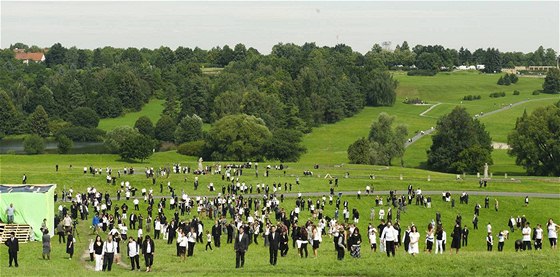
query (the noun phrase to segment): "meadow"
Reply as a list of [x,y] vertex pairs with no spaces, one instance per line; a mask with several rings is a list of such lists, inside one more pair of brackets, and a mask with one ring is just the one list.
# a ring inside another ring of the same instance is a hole
[[128,126],[133,127],[137,119],[143,116],[147,116],[151,120],[154,125],[159,119],[164,108],[164,100],[157,99],[153,99],[146,103],[143,107],[141,111],[128,113],[116,118],[101,119],[99,123],[98,128],[106,131],[110,131],[116,127],[123,126]]
[[[481,119],[495,141],[506,142],[508,134],[525,109],[529,112],[540,106],[556,101],[552,95],[531,95],[532,90],[540,89],[542,79],[521,77],[518,84],[507,87],[495,85],[499,76],[469,72],[441,73],[433,77],[412,77],[396,72],[395,77],[399,82],[397,101],[393,107],[367,107],[359,114],[336,123],[317,127],[303,138],[307,151],[297,163],[284,163],[285,170],[273,169],[279,162],[260,162],[258,178],[253,169],[245,169],[239,181],[252,186],[255,193],[257,184],[293,184],[292,191],[278,191],[287,196],[281,207],[288,212],[293,209],[295,193],[310,193],[309,197],[314,201],[329,193],[330,183],[327,175],[340,180],[335,194],[342,191],[342,201],[348,200],[350,210],[356,208],[360,213],[359,228],[362,234],[362,258],[353,260],[347,251],[344,261],[337,261],[331,237],[324,235],[317,260],[310,251],[310,258],[300,258],[291,244],[287,257],[279,257],[277,267],[268,265],[268,249],[263,246],[263,239],[259,237],[259,245],[251,244],[247,255],[245,268],[236,271],[234,247],[226,244],[222,235],[222,248],[204,252],[204,244],[197,244],[194,255],[183,262],[175,255],[175,245],[168,245],[162,240],[156,241],[156,254],[153,274],[157,276],[175,276],[189,274],[212,276],[242,275],[247,276],[374,276],[424,274],[439,276],[457,275],[480,276],[560,276],[560,255],[558,250],[551,250],[547,241],[543,241],[543,250],[515,253],[513,242],[521,237],[519,230],[515,230],[505,244],[505,252],[497,252],[496,242],[493,252],[486,252],[486,224],[491,223],[495,232],[506,229],[508,217],[525,215],[534,227],[537,223],[544,224],[549,217],[560,223],[560,177],[543,178],[525,175],[523,168],[516,165],[505,149],[493,151],[494,165],[489,166],[493,177],[487,188],[479,188],[477,175],[459,175],[425,171],[426,150],[431,146],[431,137],[427,135],[409,147],[405,153],[403,168],[398,161],[391,166],[348,165],[346,150],[354,140],[368,135],[370,124],[382,111],[397,116],[396,122],[408,125],[410,134],[435,126],[438,117],[449,112],[457,105],[464,105],[471,114],[490,112],[503,106],[529,99],[529,101]],[[170,193],[165,188],[168,183],[179,193],[183,191],[192,196],[216,196],[205,187],[211,182],[219,192],[226,183],[219,175],[199,175],[200,185],[198,191],[193,188],[194,174],[172,174],[166,178],[157,178],[155,186],[143,173],[146,168],[158,169],[178,164],[196,167],[198,157],[183,156],[173,152],[158,152],[143,162],[122,161],[117,155],[104,154],[98,155],[0,155],[0,184],[19,184],[24,173],[30,184],[57,184],[58,196],[64,190],[84,191],[92,186],[115,197],[121,181],[129,181],[133,187],[153,189],[156,197],[169,197]],[[369,251],[366,232],[369,223],[379,224],[379,219],[369,220],[370,210],[388,209],[387,205],[375,206],[375,196],[386,197],[385,191],[397,189],[399,194],[404,193],[409,184],[424,191],[432,191],[432,209],[411,204],[401,215],[402,228],[414,223],[421,232],[420,255],[412,257],[399,248],[395,258],[388,258],[382,253]],[[36,276],[97,275],[86,251],[91,234],[89,219],[78,224],[79,233],[74,259],[69,261],[63,244],[59,244],[57,235],[52,239],[53,251],[51,261],[41,260],[41,245],[37,242],[20,244],[20,268],[7,268],[7,254],[5,250],[0,251],[0,275]],[[448,237],[448,251],[442,256],[424,252],[423,234],[436,212],[440,212]],[[146,115],[156,122],[163,108],[163,100],[151,100],[139,113],[130,113],[115,119],[103,119],[99,127],[107,131],[122,125],[133,126],[138,117]],[[458,213],[470,230],[469,245],[461,249],[458,255],[449,255],[453,223]],[[499,194],[490,198],[490,208],[481,210],[479,230],[473,230],[471,221],[475,202],[483,205],[486,192]],[[113,168],[113,173],[133,166],[138,174],[120,176],[116,185],[106,184],[105,167]],[[128,258],[123,257],[123,264],[114,266],[110,276],[124,276],[144,274],[130,271]],[[403,104],[405,98],[419,98],[431,104],[441,103],[423,116],[419,115],[430,107]],[[552,194],[552,198],[531,197],[529,206],[524,207],[522,195],[508,196],[508,192]],[[455,207],[441,199],[440,192],[451,191],[456,202]],[[459,204],[458,193],[468,191],[471,195],[469,204]],[[101,168],[104,172],[98,175],[84,174],[83,167]],[[461,102],[463,95],[482,95],[482,100]],[[506,97],[496,99],[488,97],[489,92],[506,91]],[[335,208],[326,202],[325,215],[333,217]],[[369,185],[374,189],[374,194],[366,197],[364,188]],[[206,230],[214,223],[206,217],[203,222]],[[265,165],[271,165],[269,177],[264,177]],[[189,220],[198,214],[184,215],[180,220]],[[304,210],[299,218],[306,219],[311,215]],[[496,198],[499,202],[499,211],[494,211],[493,207]],[[303,170],[313,171],[313,176],[303,176]],[[141,200],[140,211],[145,215],[146,206]],[[512,90],[519,90],[522,95],[512,96]],[[359,189],[363,193],[360,200],[356,196]],[[214,162],[204,162],[204,166],[218,164]],[[167,208],[166,215],[170,216],[174,212]],[[118,205],[124,203],[123,199],[113,202]],[[301,181],[299,186],[295,185],[296,177]],[[159,192],[160,183],[164,188],[163,193]],[[262,198],[255,194],[246,197]]]
[[[327,180],[316,175],[330,173],[338,177],[345,172],[350,172],[350,178],[340,178],[334,195],[343,190],[342,201],[349,200],[349,209],[357,208],[360,213],[360,220],[357,225],[362,232],[362,258],[352,259],[348,252],[344,261],[337,261],[331,237],[324,235],[317,260],[311,255],[307,258],[299,258],[291,244],[287,257],[279,257],[278,266],[268,266],[268,249],[264,247],[262,237],[258,238],[259,245],[252,244],[249,248],[244,269],[235,270],[233,245],[225,243],[225,236],[222,236],[222,248],[205,251],[203,244],[196,244],[194,255],[183,262],[175,254],[175,244],[168,245],[164,240],[157,240],[154,272],[156,276],[192,274],[213,276],[218,275],[255,275],[260,274],[274,276],[351,276],[408,275],[412,273],[430,273],[434,275],[462,274],[475,275],[554,275],[560,272],[558,251],[552,251],[546,242],[542,251],[514,252],[513,242],[520,237],[519,229],[512,233],[506,242],[504,252],[486,252],[485,237],[486,224],[491,223],[494,231],[506,229],[509,216],[525,216],[533,225],[539,223],[544,224],[548,218],[560,219],[560,198],[531,198],[528,208],[523,205],[524,197],[494,196],[490,198],[490,208],[481,210],[479,230],[474,230],[471,221],[475,202],[484,205],[484,196],[471,195],[469,204],[459,204],[458,195],[452,194],[456,202],[455,207],[442,200],[440,194],[432,195],[432,208],[426,208],[412,203],[401,215],[401,227],[415,224],[423,235],[428,223],[440,212],[444,226],[448,233],[448,251],[443,256],[422,252],[416,258],[406,254],[402,248],[398,249],[396,258],[389,259],[382,253],[369,251],[366,233],[368,223],[379,224],[378,218],[370,219],[370,211],[373,207],[377,216],[380,209],[388,210],[389,205],[375,206],[375,196],[385,197],[385,194],[375,193],[369,196],[365,195],[364,186],[372,183],[375,191],[395,189],[403,193],[409,183],[423,190],[514,191],[559,193],[557,179],[522,179],[519,183],[492,181],[489,187],[480,189],[474,177],[457,183],[450,174],[431,174],[432,181],[422,180],[424,171],[412,169],[406,170],[366,166],[350,166],[339,168],[320,165],[312,177],[300,177],[301,186],[295,186],[294,178],[303,168],[288,163],[285,177],[283,171],[272,170],[270,177],[256,176],[254,169],[245,169],[239,180],[251,185],[290,182],[294,184],[292,191],[278,193],[317,192],[316,196],[303,197],[314,201],[327,194],[330,186]],[[172,174],[167,178],[159,178],[155,186],[143,174],[123,175],[119,178],[116,186],[105,184],[105,174],[95,175],[83,174],[82,167],[89,162],[96,166],[110,166],[115,170],[122,166],[132,166],[118,160],[112,155],[98,155],[97,161],[90,161],[93,157],[85,156],[81,160],[73,155],[43,155],[30,160],[7,158],[27,156],[3,156],[1,183],[12,183],[19,179],[21,170],[26,172],[31,183],[41,180],[58,183],[58,191],[71,188],[76,192],[92,186],[115,197],[120,181],[130,181],[133,187],[153,189],[156,197],[169,196],[166,186],[168,181],[178,192],[184,191],[192,197],[206,195],[217,195],[208,191],[206,185],[213,182],[218,191],[226,181],[222,181],[219,175],[200,175],[200,188],[195,192],[192,182],[195,175]],[[92,271],[93,263],[88,261],[87,249],[89,238],[93,238],[88,220],[79,222],[75,258],[69,261],[63,244],[59,244],[57,236],[53,237],[52,243],[53,249],[52,260],[46,262],[40,258],[41,243],[33,242],[21,245],[19,269],[2,267],[2,272],[22,276],[46,276],[65,275],[69,272],[87,276],[97,274]],[[468,246],[461,249],[458,256],[449,254],[450,235],[455,217],[460,214],[470,230]],[[186,160],[168,153],[157,153],[152,159],[142,164],[132,164],[138,172],[146,166],[164,165],[175,159],[191,166],[195,165],[194,159]],[[130,275],[139,273],[130,272],[128,259],[124,258],[122,265],[115,266],[111,275]],[[285,199],[280,206],[289,212],[294,206],[294,198]],[[334,217],[334,206],[327,202],[324,215]],[[179,218],[188,221],[198,214],[193,212]],[[299,215],[302,220],[310,218],[310,213],[306,210]],[[206,231],[214,222],[203,217]],[[53,164],[55,158],[59,164],[59,171],[55,172]],[[145,215],[146,205],[141,201],[140,212]],[[499,200],[499,211],[493,209],[495,199]],[[164,183],[164,193],[159,193],[159,183]],[[355,190],[362,190],[362,197],[358,200]],[[123,196],[120,201],[113,201],[117,206],[125,202]],[[173,211],[168,208],[164,212],[170,217]],[[58,202],[55,206],[64,205],[68,207],[69,203]],[[376,180],[368,179],[371,173],[375,174]],[[127,202],[133,213],[132,199]],[[128,235],[136,235],[136,230],[130,230]],[[246,195],[256,200],[259,195]],[[400,174],[404,175],[404,181],[399,180]],[[73,164],[72,170],[68,166],[69,162]]]

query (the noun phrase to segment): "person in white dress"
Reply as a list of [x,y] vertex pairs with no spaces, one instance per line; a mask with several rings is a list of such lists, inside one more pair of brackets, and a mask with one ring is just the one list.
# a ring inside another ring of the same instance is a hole
[[559,228],[559,226],[558,225],[554,223],[552,218],[549,218],[547,225],[548,236],[550,244],[552,249],[556,249],[557,245],[557,235]]
[[414,256],[417,254],[419,254],[419,242],[420,234],[417,230],[417,227],[413,225],[411,228],[411,232],[409,234],[410,241],[409,244],[409,255],[410,253],[413,257]]

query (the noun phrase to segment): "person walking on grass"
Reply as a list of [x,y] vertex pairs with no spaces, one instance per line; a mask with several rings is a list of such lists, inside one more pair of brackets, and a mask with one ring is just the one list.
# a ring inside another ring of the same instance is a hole
[[139,247],[138,243],[134,240],[132,236],[130,236],[128,242],[127,249],[128,255],[130,259],[131,265],[131,271],[134,271],[135,267],[139,271],[140,271],[139,258]]
[[50,260],[51,246],[51,238],[49,234],[48,229],[44,228],[46,229],[43,229],[42,243],[43,248],[42,255],[43,259],[45,259]]
[[145,262],[146,268],[146,272],[151,272],[152,270],[153,262],[155,251],[155,244],[153,240],[151,239],[149,235],[147,235],[143,243],[142,248],[142,252],[144,255]]
[[244,231],[244,227],[239,227],[239,232],[234,242],[234,249],[236,253],[236,268],[241,268],[244,266],[245,258],[245,254],[248,249],[249,242],[249,238],[248,236]]
[[207,251],[209,247],[211,251],[213,251],[211,243],[212,241],[212,234],[211,236],[210,231],[207,230],[206,233],[207,242],[205,247],[205,251]]

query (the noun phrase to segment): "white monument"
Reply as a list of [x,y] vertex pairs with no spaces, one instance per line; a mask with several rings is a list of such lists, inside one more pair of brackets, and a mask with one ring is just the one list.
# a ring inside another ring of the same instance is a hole
[[489,164],[485,163],[484,168],[484,179],[488,179],[489,178],[488,171],[488,165]]

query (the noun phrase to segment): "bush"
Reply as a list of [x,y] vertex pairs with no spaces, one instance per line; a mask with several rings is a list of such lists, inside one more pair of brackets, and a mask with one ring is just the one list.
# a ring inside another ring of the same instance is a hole
[[38,135],[34,134],[26,137],[23,142],[24,150],[27,154],[39,154],[43,153],[45,149],[45,145],[43,139]]
[[513,84],[517,83],[518,79],[518,77],[514,74],[508,74],[506,73],[505,75],[500,77],[497,83],[499,85],[503,85],[510,86],[508,85]]
[[96,129],[91,129],[83,127],[78,127],[74,126],[74,127],[65,128],[60,130],[56,133],[56,136],[64,135],[73,141],[84,142],[98,142],[103,141],[103,136],[105,135],[105,131],[95,128]]
[[197,157],[202,156],[203,150],[204,150],[205,142],[204,140],[197,140],[195,141],[187,142],[182,144],[178,146],[177,151],[177,153],[184,155]]
[[520,95],[520,91],[516,90],[514,90],[513,93],[513,95]]
[[57,150],[59,154],[67,154],[73,146],[73,142],[71,139],[64,135],[61,135],[56,138],[57,144]]
[[539,90],[534,90],[532,93],[532,95],[539,95],[541,91]]
[[481,98],[481,96],[479,95],[466,95],[468,96],[464,96],[463,99],[463,100],[467,101],[480,100]]
[[504,97],[506,96],[505,92],[494,92],[490,94],[489,97],[494,98]]
[[419,70],[411,70],[407,72],[407,75],[410,76],[435,76],[437,73],[437,71],[433,70],[423,70],[417,69]]

